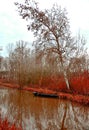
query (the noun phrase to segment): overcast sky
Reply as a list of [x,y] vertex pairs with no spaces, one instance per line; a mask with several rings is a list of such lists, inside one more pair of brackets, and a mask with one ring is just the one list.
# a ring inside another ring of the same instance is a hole
[[[16,6],[15,8],[14,2],[21,2],[25,0],[0,0],[0,46],[4,47],[2,52],[0,52],[1,54],[6,55],[6,53],[5,49],[8,43],[14,43],[19,40],[22,40],[27,41],[31,43],[33,40],[33,35],[29,32],[27,31],[26,24],[27,24],[25,20],[22,20],[16,11]],[[39,6],[42,8],[51,8],[51,7],[54,3],[58,3],[62,8],[66,8],[68,13],[68,17],[70,21],[71,30],[74,36],[75,35],[80,31],[83,35],[84,35],[88,42],[89,43],[89,10],[89,0],[49,0],[45,1],[39,0],[35,0],[39,2]]]

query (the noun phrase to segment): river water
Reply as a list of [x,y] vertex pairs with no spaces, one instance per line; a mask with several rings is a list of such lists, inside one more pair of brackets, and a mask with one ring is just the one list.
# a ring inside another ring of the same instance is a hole
[[4,88],[5,87],[0,87],[0,112],[1,118],[6,118],[6,116],[11,123],[15,122],[17,126],[20,125],[23,127],[23,130],[89,130],[89,107],[87,106],[82,105],[65,100],[50,98],[35,97],[31,92],[26,91],[22,91],[14,89]]

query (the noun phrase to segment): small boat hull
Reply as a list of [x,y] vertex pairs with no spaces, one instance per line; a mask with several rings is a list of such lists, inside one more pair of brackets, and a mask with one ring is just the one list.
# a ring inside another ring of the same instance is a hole
[[58,95],[56,94],[49,94],[36,92],[33,92],[34,96],[47,97],[54,98],[58,98]]

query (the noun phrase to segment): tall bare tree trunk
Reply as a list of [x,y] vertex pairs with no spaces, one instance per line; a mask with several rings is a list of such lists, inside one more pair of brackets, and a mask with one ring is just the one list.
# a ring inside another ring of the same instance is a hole
[[66,85],[67,89],[70,89],[69,81],[67,77],[66,71],[64,70],[64,66],[62,62],[61,61],[61,65],[64,78]]
[[70,89],[69,81],[67,77],[67,75],[65,71],[63,71],[64,77],[66,83],[67,89]]

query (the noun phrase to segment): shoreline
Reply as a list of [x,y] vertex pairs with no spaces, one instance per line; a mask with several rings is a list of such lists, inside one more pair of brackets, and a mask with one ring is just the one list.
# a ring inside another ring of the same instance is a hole
[[[44,88],[34,87],[25,86],[20,90],[23,90],[33,92],[37,92],[47,94],[54,94],[58,95],[59,99],[64,99],[68,100],[82,104],[87,105],[89,105],[89,96],[85,95],[76,94],[72,93],[68,93],[57,91],[51,90],[46,88],[42,89]],[[15,89],[19,89],[19,85],[11,83],[8,83],[0,82],[0,86],[2,86]]]

